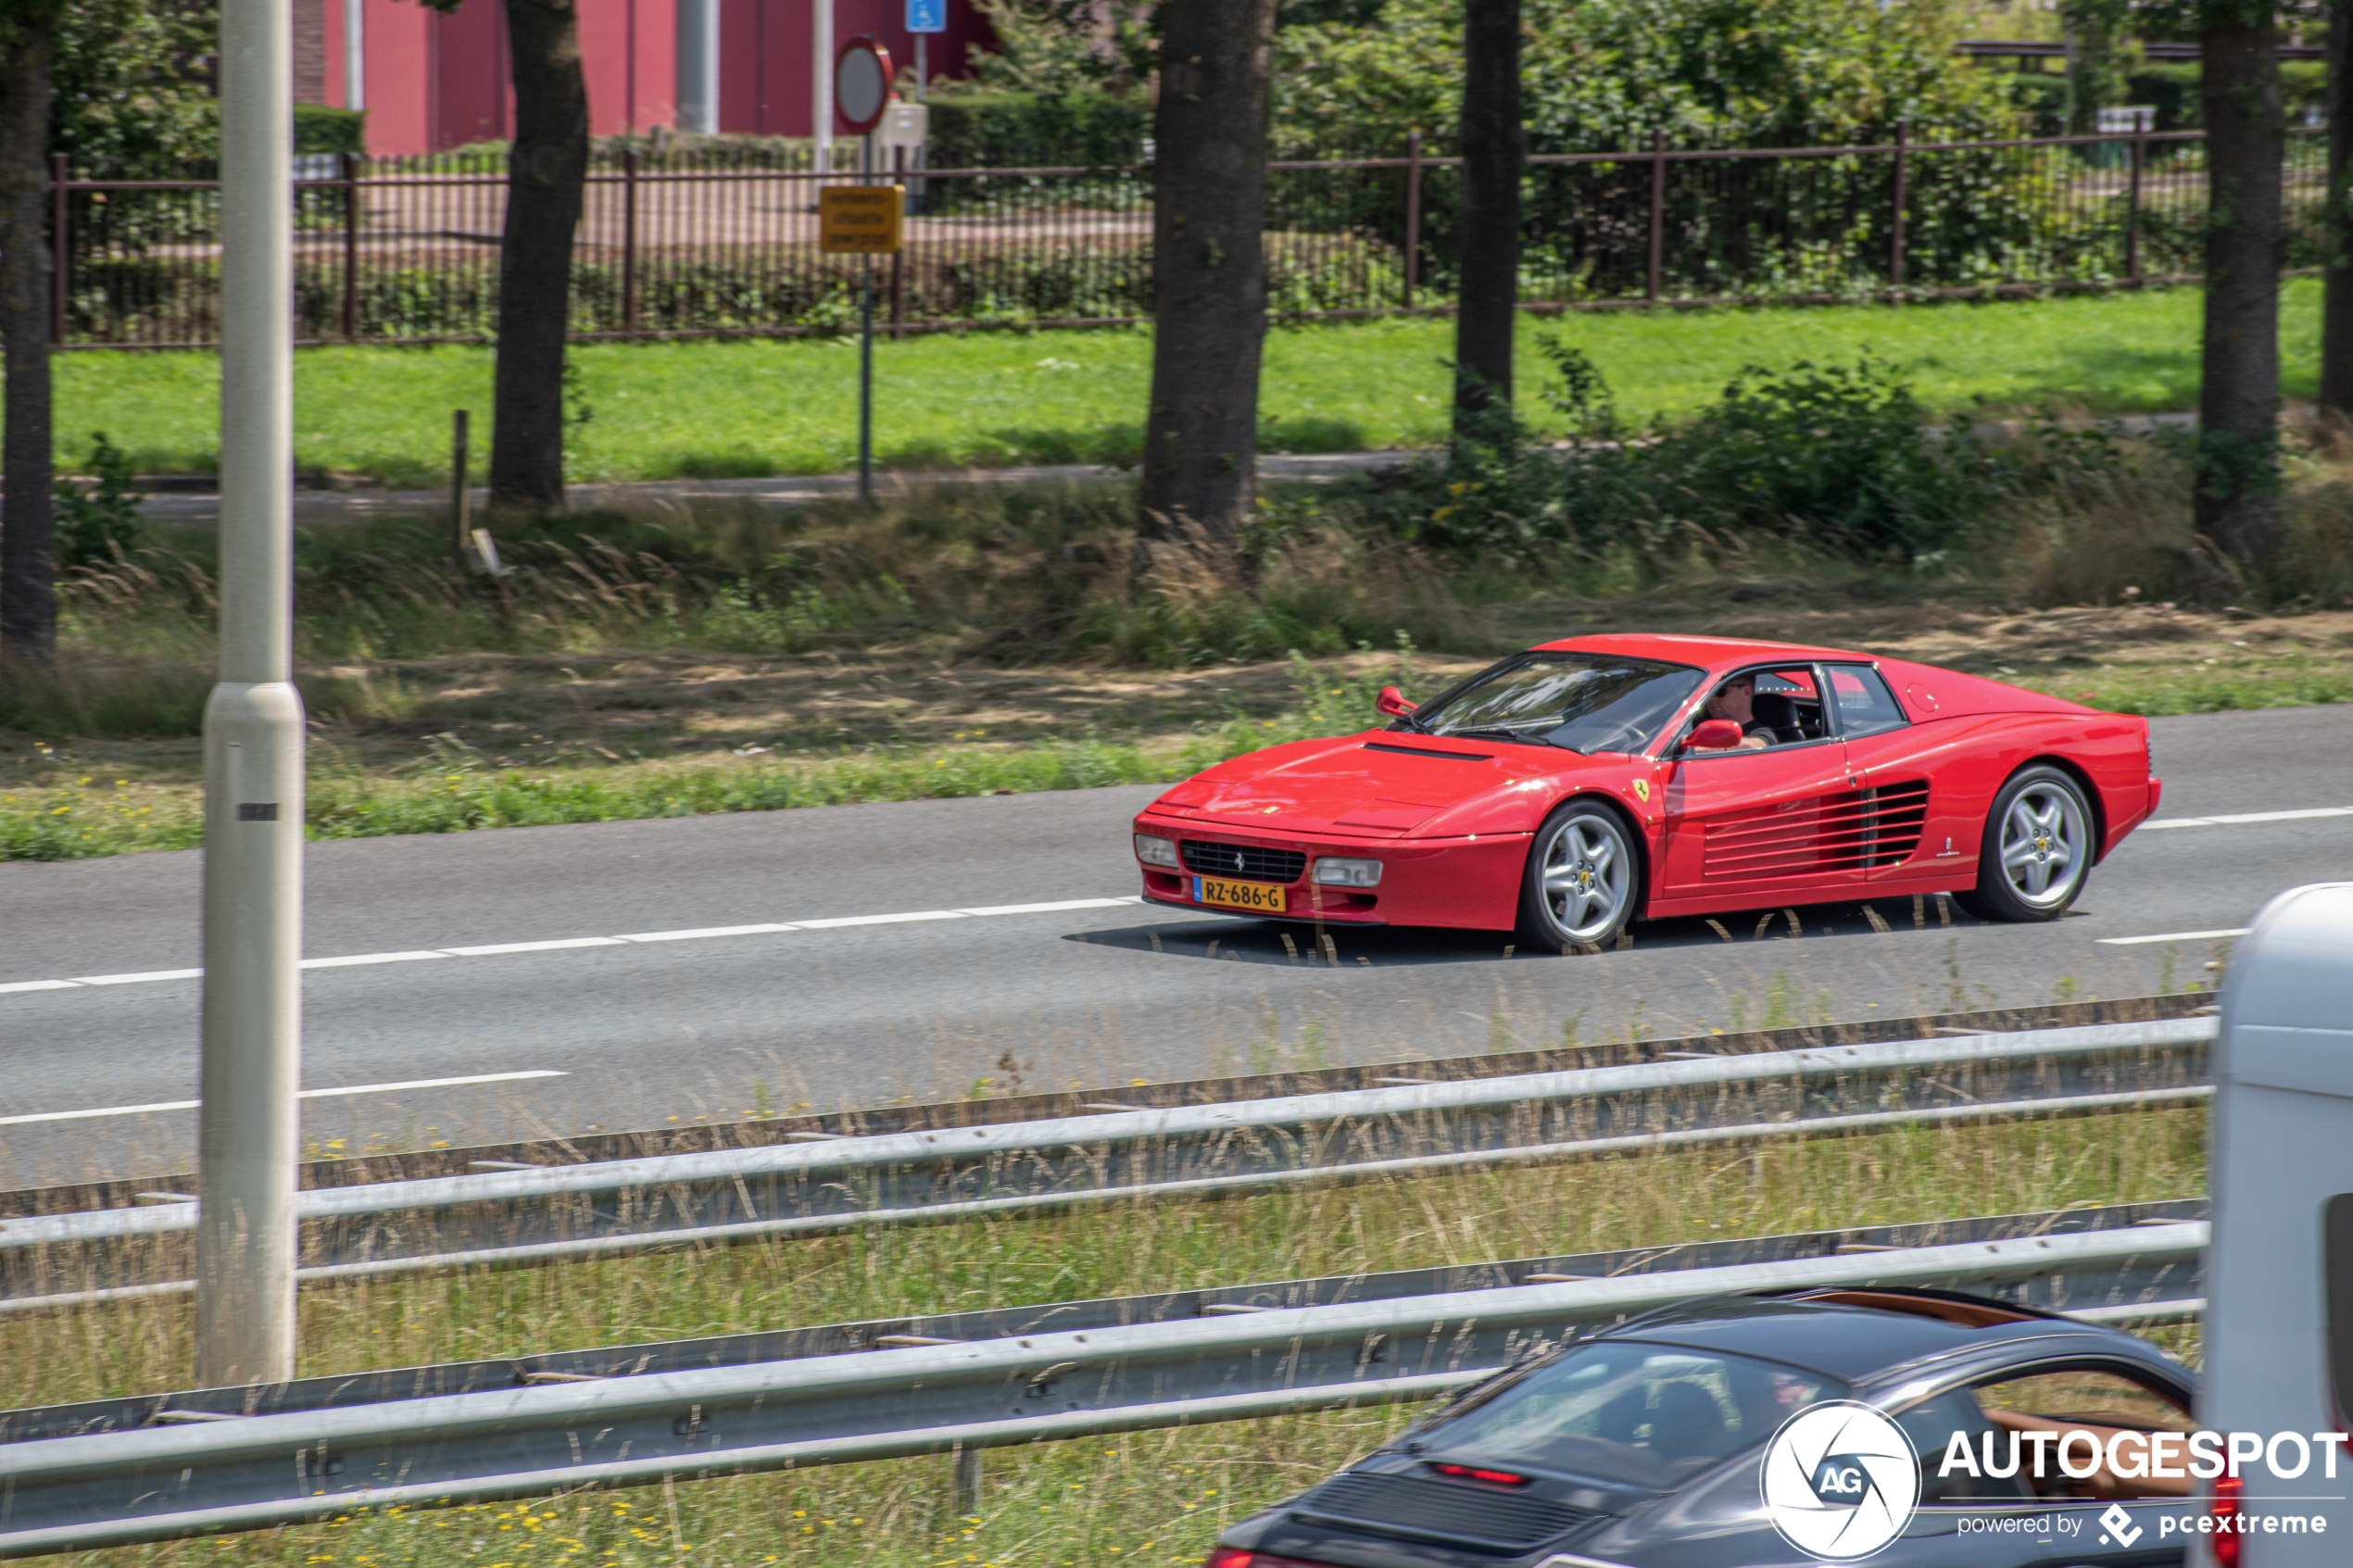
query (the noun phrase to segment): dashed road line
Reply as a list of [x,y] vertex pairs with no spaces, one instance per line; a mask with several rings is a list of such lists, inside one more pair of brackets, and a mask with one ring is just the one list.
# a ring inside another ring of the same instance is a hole
[[[504,956],[546,952],[953,920],[1005,917],[1114,908],[1140,904],[1140,896],[1059,900],[1029,904],[926,910],[598,936],[587,936],[303,959],[302,969],[329,969],[418,961]],[[190,968],[0,983],[0,995],[201,979],[203,969]]]
[[2141,945],[2159,943],[2233,938],[2246,935],[2250,928],[2230,928],[2096,939],[2100,945]]
[[[351,1086],[313,1088],[298,1091],[298,1098],[312,1098],[386,1093],[431,1088],[541,1079],[570,1075],[560,1070],[524,1070],[497,1073],[416,1080]],[[0,1126],[199,1110],[202,1101],[191,1100],[32,1113],[0,1117]]]
[[2353,807],[2331,807],[2211,816],[2165,819],[2144,822],[2134,831],[2146,832],[2225,825],[2235,825],[2353,816]]

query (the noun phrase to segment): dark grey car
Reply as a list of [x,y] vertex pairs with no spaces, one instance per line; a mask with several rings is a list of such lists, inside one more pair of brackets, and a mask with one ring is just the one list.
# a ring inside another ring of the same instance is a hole
[[1789,1545],[1766,1516],[1759,1478],[1765,1444],[1786,1419],[1818,1400],[1851,1399],[1882,1410],[1902,1426],[1923,1461],[1919,1505],[1901,1536],[1868,1559],[1873,1568],[2181,1568],[2186,1559],[2180,1522],[2193,1506],[2187,1480],[2127,1479],[2101,1464],[2087,1477],[2026,1463],[2011,1477],[1938,1474],[1956,1432],[1978,1453],[1990,1435],[2000,1455],[2012,1433],[2190,1432],[2194,1380],[2185,1366],[2144,1340],[2118,1331],[2000,1302],[1942,1292],[1873,1289],[1711,1298],[1649,1314],[1578,1340],[1475,1386],[1391,1443],[1296,1498],[1237,1524],[1223,1536],[1209,1568],[1281,1568],[1284,1562],[1347,1568],[1813,1568],[1819,1560]]

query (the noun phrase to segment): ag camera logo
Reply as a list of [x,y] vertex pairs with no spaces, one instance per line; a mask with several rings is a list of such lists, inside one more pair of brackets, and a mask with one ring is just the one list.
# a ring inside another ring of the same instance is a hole
[[1855,1562],[1874,1554],[1902,1535],[1918,1503],[1920,1486],[1919,1460],[1906,1434],[1879,1410],[1856,1402],[1841,1400],[1813,1404],[1786,1422],[1768,1443],[1763,1459],[1761,1486],[1766,1512],[1782,1537],[1796,1549],[1819,1560],[1836,1562]]

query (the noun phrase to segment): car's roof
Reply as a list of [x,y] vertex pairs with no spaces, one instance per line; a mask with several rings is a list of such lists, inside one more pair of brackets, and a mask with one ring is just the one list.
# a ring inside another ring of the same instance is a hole
[[2129,1337],[2112,1330],[2051,1316],[2021,1314],[2014,1321],[1971,1326],[1937,1314],[1831,1301],[1750,1297],[1717,1297],[1682,1304],[1605,1331],[1597,1338],[1644,1340],[1747,1355],[1825,1373],[1850,1384],[1866,1381],[1883,1372],[1949,1352],[1990,1347],[2010,1339],[2081,1338],[2087,1349],[2130,1348]]
[[1738,638],[1664,633],[1604,633],[1570,638],[1539,645],[1537,650],[1605,653],[1713,668],[1777,658],[1869,660],[1874,657],[1858,651],[1797,644]]

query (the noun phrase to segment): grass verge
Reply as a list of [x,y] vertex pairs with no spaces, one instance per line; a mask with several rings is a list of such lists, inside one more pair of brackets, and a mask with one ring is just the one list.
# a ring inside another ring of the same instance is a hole
[[[828,1322],[1865,1223],[2194,1196],[2204,1189],[2206,1116],[2191,1108],[2091,1119],[1889,1132],[1795,1144],[1653,1152],[1612,1160],[1206,1202],[1139,1204],[1112,1211],[872,1233],[528,1271],[388,1280],[305,1293],[300,1351],[304,1374]],[[91,1564],[335,1564],[339,1568],[522,1568],[582,1562],[629,1568],[876,1563],[911,1568],[1196,1562],[1222,1524],[1303,1486],[1413,1417],[1406,1410],[1338,1412],[995,1451],[977,1514],[948,1517],[945,1461],[909,1461],[443,1512],[407,1512],[237,1537],[84,1554]],[[189,1358],[189,1308],[162,1301],[0,1322],[0,1361],[22,1370],[17,1398],[41,1403],[177,1386]]]
[[[1533,335],[1549,320],[1592,358],[1629,414],[1643,418],[1698,409],[1748,362],[1849,361],[1866,350],[1890,364],[1937,411],[2059,401],[2101,414],[2186,408],[2196,402],[2201,293],[2185,289],[1991,303],[1576,314],[1564,319],[1523,318],[1520,403],[1532,409],[1542,371]],[[854,466],[856,354],[849,339],[580,345],[574,479],[588,481],[837,472]],[[886,464],[916,467],[1134,460],[1151,362],[1148,332],[1111,331],[940,334],[877,345],[877,444]],[[1261,399],[1269,449],[1310,452],[1433,445],[1445,437],[1453,322],[1422,318],[1280,329],[1268,336]],[[296,355],[295,446],[298,467],[371,476],[395,487],[447,483],[449,410],[489,408],[493,354],[484,347],[318,347]],[[218,467],[218,357],[208,353],[99,353],[61,356],[57,372],[58,460],[70,468],[86,457],[90,431],[104,430],[145,471],[212,472]],[[2309,397],[2317,376],[2318,282],[2288,281],[2281,323],[2285,393]]]

